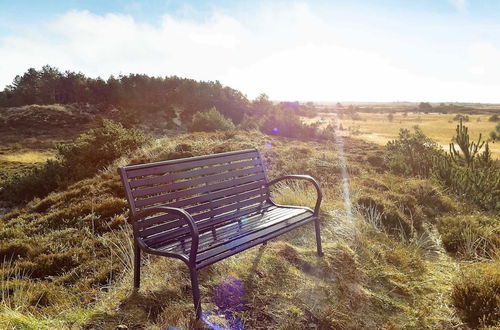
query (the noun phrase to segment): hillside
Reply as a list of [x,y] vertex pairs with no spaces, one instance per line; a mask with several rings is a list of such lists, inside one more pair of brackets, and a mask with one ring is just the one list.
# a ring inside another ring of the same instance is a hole
[[[407,177],[390,173],[384,159],[385,148],[351,138],[326,142],[307,141],[266,135],[258,132],[233,131],[214,133],[196,133],[160,138],[119,159],[99,173],[45,197],[36,199],[2,217],[0,226],[2,269],[2,298],[0,324],[5,327],[114,329],[119,325],[134,328],[196,327],[193,318],[188,274],[183,263],[163,258],[148,257],[143,275],[143,286],[137,294],[131,291],[131,230],[126,221],[127,207],[116,169],[120,164],[137,163],[255,147],[262,150],[271,178],[292,173],[310,174],[319,180],[325,194],[322,210],[322,220],[325,257],[315,257],[313,229],[305,227],[273,240],[264,249],[254,248],[202,270],[200,276],[206,327],[215,324],[236,328],[333,328],[338,329],[369,328],[414,329],[476,326],[478,321],[462,310],[454,297],[460,290],[462,271],[470,266],[467,258],[445,252],[436,224],[447,224],[439,219],[456,218],[471,214],[494,221],[496,216],[448,194],[429,180]],[[311,204],[315,196],[305,185],[279,186],[274,193],[277,201],[286,204]],[[347,168],[352,215],[344,210],[342,166]],[[487,271],[498,264],[498,257],[479,260],[480,268]],[[233,308],[217,299],[217,295],[227,295],[241,307]],[[491,325],[498,321],[498,314],[491,314],[484,322]],[[244,296],[233,296],[241,286]]]

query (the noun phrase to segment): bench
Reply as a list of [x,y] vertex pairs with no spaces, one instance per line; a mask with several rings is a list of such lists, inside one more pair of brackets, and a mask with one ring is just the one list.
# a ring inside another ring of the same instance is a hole
[[[201,317],[201,305],[197,271],[216,262],[259,244],[264,244],[271,239],[309,222],[314,221],[318,256],[322,256],[319,215],[322,193],[318,184],[312,177],[305,175],[290,175],[268,181],[261,155],[257,149],[245,150],[121,167],[118,170],[123,183],[130,208],[130,221],[133,227],[134,243],[134,288],[138,289],[140,285],[140,265],[141,251],[152,254],[180,259],[189,267],[190,272],[194,305],[197,319]],[[304,207],[278,205],[271,200],[269,187],[280,181],[290,179],[307,180],[313,184],[317,192],[317,198],[314,210]]]

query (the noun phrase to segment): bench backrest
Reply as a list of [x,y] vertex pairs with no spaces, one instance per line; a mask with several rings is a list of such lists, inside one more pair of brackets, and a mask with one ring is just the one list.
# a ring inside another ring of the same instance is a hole
[[[125,187],[130,209],[133,215],[142,210],[157,206],[166,206],[182,208],[192,215],[200,230],[233,219],[235,212],[243,213],[247,210],[257,209],[266,203],[269,195],[269,191],[266,185],[267,181],[262,160],[259,152],[255,149],[245,150],[151,163],[127,166],[118,169]],[[183,221],[172,215],[162,215],[141,220],[134,224],[142,239],[152,239],[160,235],[164,239],[166,235],[171,238],[184,235],[187,231]]]

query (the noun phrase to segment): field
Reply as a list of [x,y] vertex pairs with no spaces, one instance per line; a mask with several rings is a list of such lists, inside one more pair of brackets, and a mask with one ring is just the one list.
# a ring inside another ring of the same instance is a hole
[[[425,134],[448,150],[451,139],[455,134],[456,126],[458,122],[453,120],[456,114],[441,114],[437,113],[421,114],[411,113],[405,116],[401,113],[395,113],[392,121],[389,120],[387,113],[359,113],[360,120],[353,120],[346,116],[340,119],[340,121],[347,135],[354,136],[361,139],[381,145],[385,145],[387,142],[396,138],[401,128],[406,128],[411,130],[414,126],[418,125]],[[476,140],[481,133],[484,141],[489,137],[490,132],[494,130],[496,123],[488,121],[490,114],[468,115],[470,119],[466,124],[473,139]],[[490,143],[490,148],[495,158],[500,159],[500,143]],[[322,114],[322,115],[311,119],[307,119],[308,122],[314,122],[321,119],[327,120],[335,116],[331,114]]]

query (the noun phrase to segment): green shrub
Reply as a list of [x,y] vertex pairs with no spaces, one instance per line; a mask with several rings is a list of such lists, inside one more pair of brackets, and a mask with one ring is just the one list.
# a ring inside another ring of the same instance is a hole
[[461,121],[456,130],[457,134],[453,139],[457,144],[459,148],[457,149],[454,144],[450,144],[450,149],[448,153],[435,156],[433,160],[433,166],[434,177],[441,183],[455,193],[463,196],[473,201],[482,208],[488,210],[500,210],[500,169],[497,161],[493,161],[488,142],[481,141],[481,133],[477,141],[471,141],[467,127],[463,125]]
[[461,318],[473,328],[480,326],[500,326],[500,263],[498,260],[494,262],[473,264],[468,267],[454,285],[451,297],[453,304],[459,311]]
[[137,148],[146,143],[151,141],[151,137],[147,136],[144,132],[136,129],[126,129],[121,124],[108,120],[103,120],[101,127],[92,130],[77,137],[74,143],[59,146],[58,148],[60,163],[67,169],[73,181],[76,181],[94,174],[121,156]]
[[470,215],[468,216],[446,216],[438,220],[438,229],[441,235],[443,244],[448,252],[454,253],[458,253],[466,257],[487,257],[493,255],[496,251],[500,249],[500,222],[496,218],[485,215]]
[[59,188],[65,187],[72,183],[94,174],[108,165],[121,156],[152,140],[147,134],[135,129],[126,129],[120,124],[104,119],[101,127],[93,129],[77,137],[73,143],[58,146],[57,160],[48,160],[42,167],[33,169],[27,174],[10,177],[5,183],[0,191],[0,196],[3,200],[15,203],[25,202],[37,197],[42,197]]
[[457,209],[454,203],[450,198],[446,196],[428,180],[413,179],[407,180],[402,185],[401,183],[400,191],[404,194],[413,196],[422,209],[423,213],[429,218],[434,218],[439,215]]
[[278,111],[265,117],[260,126],[260,129],[264,134],[275,135],[306,140],[313,139],[334,139],[335,127],[330,124],[326,128],[322,129],[319,128],[319,123],[306,124],[301,121],[300,117],[290,112],[282,111]]
[[413,133],[406,129],[400,130],[398,139],[388,142],[387,149],[386,160],[390,169],[396,174],[412,176],[429,177],[432,170],[432,162],[434,157],[440,153],[437,144],[429,138],[419,128],[415,128]]
[[194,114],[193,116],[191,125],[189,126],[189,130],[193,132],[200,131],[210,132],[215,131],[224,131],[233,130],[235,127],[231,119],[224,117],[214,106],[207,111],[201,111]]
[[245,130],[247,131],[258,130],[260,126],[262,121],[262,116],[260,119],[256,116],[252,116],[244,115],[244,116],[241,122],[238,126],[239,129]]
[[65,181],[66,170],[59,161],[49,160],[41,167],[34,168],[24,174],[16,175],[12,176],[5,180],[2,188],[0,188],[0,199],[11,202],[18,203],[29,201],[35,197],[43,197],[61,185],[62,181]]

